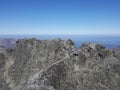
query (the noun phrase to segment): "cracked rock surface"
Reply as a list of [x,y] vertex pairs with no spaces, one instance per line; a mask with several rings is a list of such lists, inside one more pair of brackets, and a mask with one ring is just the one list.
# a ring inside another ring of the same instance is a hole
[[17,41],[16,40],[16,44],[15,48],[10,49],[6,49],[4,52],[0,52],[0,90],[120,90],[120,57],[118,53],[120,49],[114,49],[112,50],[105,47],[101,45],[93,43],[89,43],[87,42],[82,44],[82,46],[78,49],[76,49],[73,41],[69,39],[69,40],[65,41],[60,39],[50,40],[38,40],[34,38],[30,39],[21,39]]

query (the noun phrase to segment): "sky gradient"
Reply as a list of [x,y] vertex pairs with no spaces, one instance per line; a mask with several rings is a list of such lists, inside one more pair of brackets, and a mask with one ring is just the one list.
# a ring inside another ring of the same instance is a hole
[[74,34],[99,35],[97,34],[104,35],[120,35],[120,0],[0,0],[0,34]]

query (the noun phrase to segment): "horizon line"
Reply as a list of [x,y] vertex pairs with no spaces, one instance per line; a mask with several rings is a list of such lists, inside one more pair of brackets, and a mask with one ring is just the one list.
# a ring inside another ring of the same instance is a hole
[[97,36],[95,35],[108,36],[120,36],[120,34],[66,34],[68,33],[64,34],[66,33],[62,34],[34,34],[28,33],[30,34],[24,33],[26,34],[20,33],[22,34],[16,33],[18,34],[0,34],[1,35],[90,35],[91,36],[92,35]]

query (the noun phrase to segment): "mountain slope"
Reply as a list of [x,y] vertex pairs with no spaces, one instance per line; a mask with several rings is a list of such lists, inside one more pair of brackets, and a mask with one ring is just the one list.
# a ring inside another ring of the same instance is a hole
[[22,39],[17,41],[16,43],[16,47],[13,49],[9,49],[4,52],[0,54],[0,90],[120,90],[120,59],[115,57],[113,51],[101,45],[97,44],[85,43],[78,49],[75,48],[74,43],[70,40],[64,41],[60,39],[52,40],[38,40],[34,38],[32,39]]

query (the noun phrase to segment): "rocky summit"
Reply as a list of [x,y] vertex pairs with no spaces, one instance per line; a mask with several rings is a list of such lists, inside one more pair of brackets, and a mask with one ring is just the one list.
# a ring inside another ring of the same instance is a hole
[[34,38],[32,39],[23,39],[16,41],[16,45],[15,48],[10,49],[10,48],[5,50],[4,52],[0,52],[0,90],[120,90],[120,60],[118,52],[120,52],[120,49],[117,49],[111,50],[101,45],[93,43],[93,44],[88,42],[84,43],[83,43],[81,47],[77,49],[75,46],[73,41],[69,39],[69,40],[65,41],[60,39],[50,40],[38,40]]

